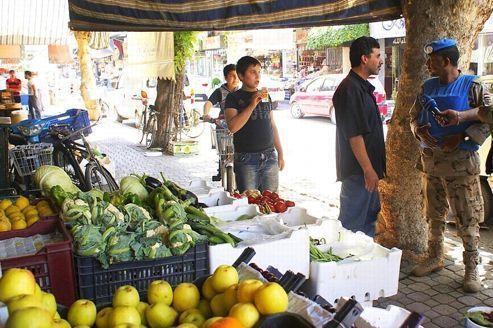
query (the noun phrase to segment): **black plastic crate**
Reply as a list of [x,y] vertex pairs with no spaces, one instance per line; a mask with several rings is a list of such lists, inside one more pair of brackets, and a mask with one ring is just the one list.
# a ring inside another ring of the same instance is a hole
[[209,257],[207,244],[199,244],[192,248],[185,254],[181,256],[172,256],[160,259],[147,261],[136,261],[116,263],[112,265],[107,269],[103,269],[100,263],[94,257],[83,257],[74,255],[74,261],[76,270],[79,298],[89,299],[93,301],[97,304],[107,303],[111,303],[114,291],[119,287],[125,285],[132,285],[138,290],[142,300],[147,300],[147,287],[152,281],[161,279],[167,281],[174,287],[180,283],[185,282],[192,282],[198,277],[209,274]]

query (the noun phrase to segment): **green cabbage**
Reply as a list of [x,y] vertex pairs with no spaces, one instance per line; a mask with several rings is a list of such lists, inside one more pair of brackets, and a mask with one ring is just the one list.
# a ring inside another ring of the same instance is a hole
[[125,177],[121,179],[120,184],[120,191],[123,195],[128,193],[132,193],[137,195],[142,201],[146,200],[149,194],[145,187],[141,182],[141,181],[138,177],[131,175]]
[[44,165],[39,167],[36,171],[34,175],[34,180],[37,186],[42,190],[44,195],[48,195],[52,187],[58,185],[66,192],[71,193],[76,193],[80,191],[78,187],[73,184],[71,179],[65,171],[61,168],[56,166],[48,165]]

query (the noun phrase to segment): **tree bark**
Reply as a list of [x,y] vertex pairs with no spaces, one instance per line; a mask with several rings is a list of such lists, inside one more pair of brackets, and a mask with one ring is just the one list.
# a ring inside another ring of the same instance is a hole
[[81,82],[80,89],[81,95],[88,112],[90,120],[97,120],[101,114],[101,109],[98,104],[97,99],[92,99],[90,90],[95,90],[95,79],[93,71],[92,63],[89,52],[89,48],[90,32],[78,31],[74,32],[78,47],[78,52],[77,52],[79,61],[81,76]]
[[170,141],[174,140],[176,137],[173,132],[177,122],[175,122],[179,114],[183,100],[184,88],[184,72],[177,72],[175,76],[176,81],[160,79],[158,80],[157,91],[157,96],[155,106],[159,113],[158,118],[158,125],[157,136],[152,147],[159,147],[166,150]]
[[457,39],[461,55],[459,67],[463,72],[467,72],[472,49],[477,37],[493,10],[493,0],[402,0],[403,11],[406,24],[406,41],[395,111],[388,130],[386,147],[387,153],[387,178],[381,183],[382,210],[377,226],[377,242],[389,247],[394,246],[403,249],[408,256],[424,254],[427,248],[427,225],[422,212],[422,199],[420,173],[414,166],[419,157],[418,144],[410,130],[408,113],[424,81],[428,76],[425,66],[424,46],[431,41],[441,38]]

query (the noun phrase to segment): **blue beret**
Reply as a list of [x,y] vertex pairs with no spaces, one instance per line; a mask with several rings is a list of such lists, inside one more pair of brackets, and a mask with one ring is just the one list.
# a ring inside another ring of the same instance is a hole
[[452,39],[440,39],[431,42],[424,47],[424,52],[428,55],[430,55],[439,51],[442,50],[449,48],[453,46],[456,46],[457,42],[456,40]]

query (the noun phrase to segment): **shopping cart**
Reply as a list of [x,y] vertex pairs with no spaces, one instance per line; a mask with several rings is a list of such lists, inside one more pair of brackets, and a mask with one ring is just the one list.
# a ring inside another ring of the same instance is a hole
[[221,179],[223,187],[229,192],[233,192],[235,189],[234,183],[235,183],[233,166],[234,160],[234,155],[233,134],[227,129],[220,129],[214,128],[212,130],[214,143],[219,156],[220,172]]
[[17,146],[10,150],[9,155],[15,169],[14,174],[14,182],[20,182],[18,178],[22,177],[23,179],[24,189],[17,185],[18,191],[24,191],[26,192],[36,190],[31,177],[38,168],[43,165],[52,165],[52,161],[53,145],[46,143],[39,143],[37,144],[21,145]]

